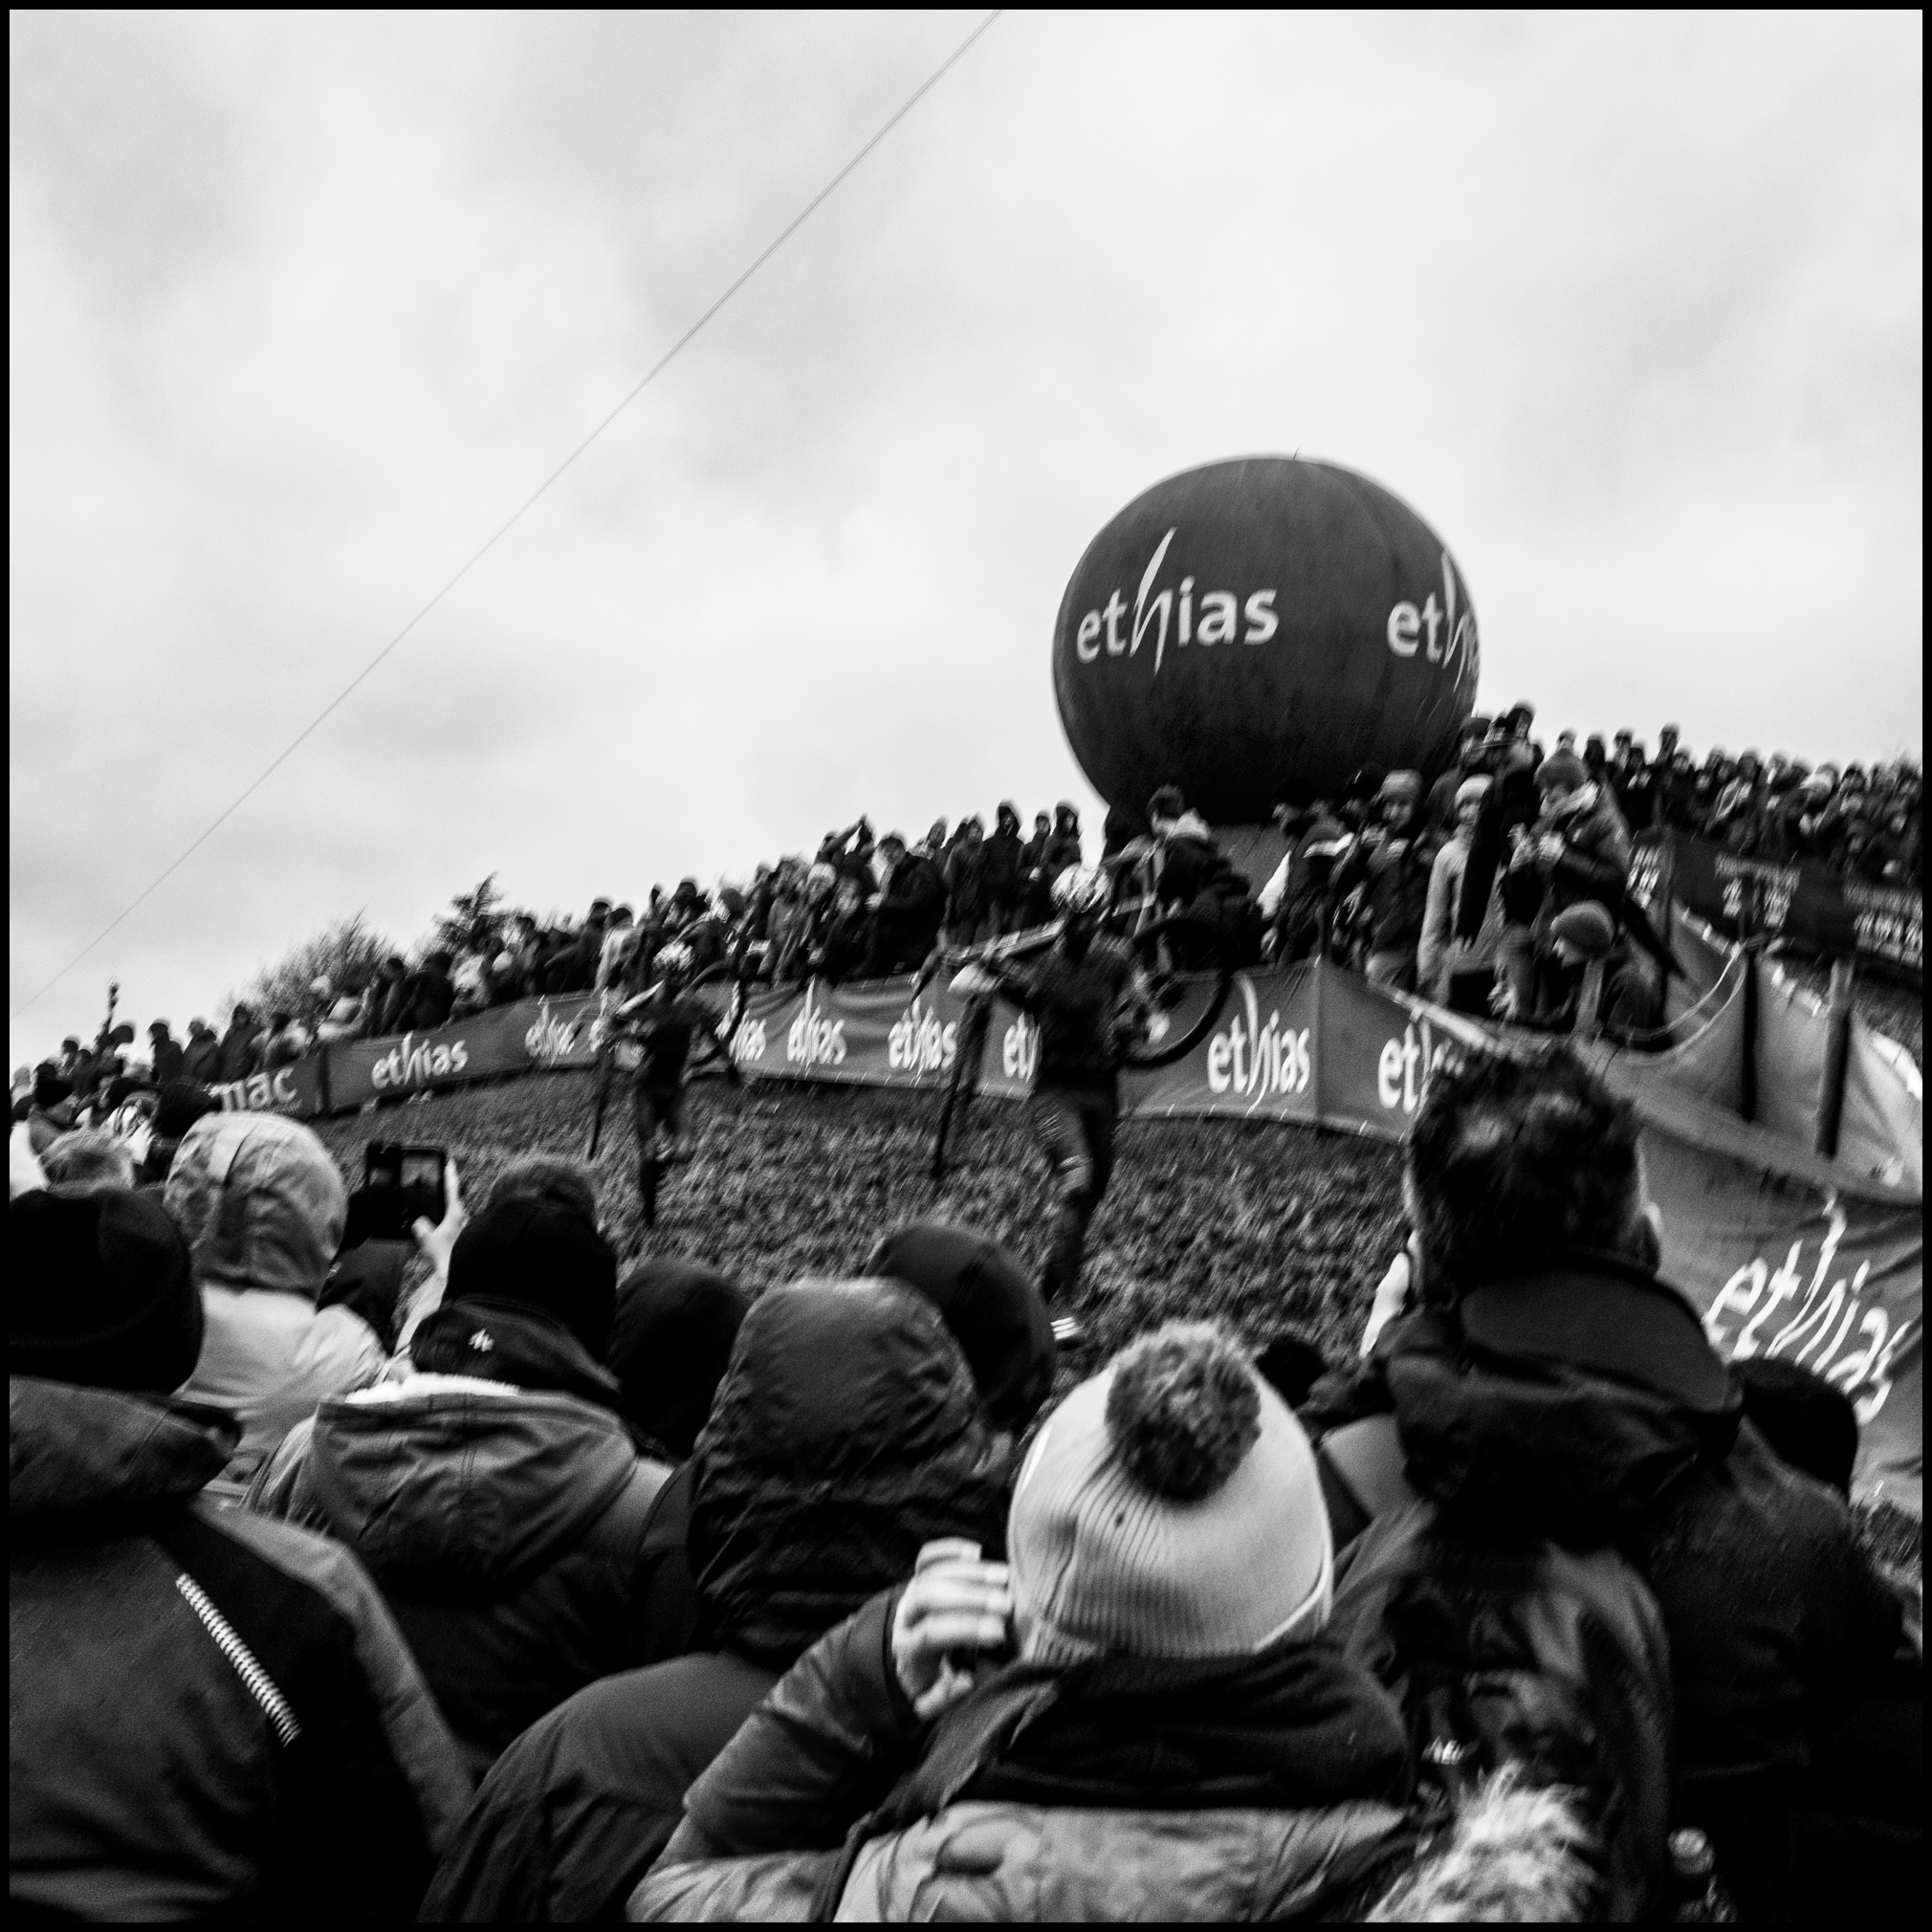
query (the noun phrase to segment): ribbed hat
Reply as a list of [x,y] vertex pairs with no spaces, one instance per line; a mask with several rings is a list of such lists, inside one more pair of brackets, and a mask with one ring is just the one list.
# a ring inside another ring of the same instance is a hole
[[1326,1623],[1332,1595],[1333,1547],[1312,1450],[1298,1421],[1222,1333],[1205,1324],[1173,1324],[1139,1340],[1102,1373],[1076,1388],[1041,1429],[1017,1483],[1007,1533],[1012,1585],[1026,1657],[1064,1663],[1101,1655],[1176,1659],[1245,1656],[1291,1636],[1315,1634]]

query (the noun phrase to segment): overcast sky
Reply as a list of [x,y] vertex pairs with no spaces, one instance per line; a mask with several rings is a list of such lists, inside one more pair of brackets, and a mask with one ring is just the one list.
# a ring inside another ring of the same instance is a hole
[[[540,911],[735,873],[868,811],[880,825],[1090,796],[1065,748],[1047,678],[1051,626],[1065,581],[1099,525],[1157,477],[1221,455],[1302,451],[1364,470],[1414,504],[1455,550],[1482,624],[1484,707],[1529,695],[1549,730],[1681,722],[1689,741],[1866,758],[1921,746],[1921,30],[1919,17],[1006,16],[513,533],[252,800],[74,972],[11,1024],[16,1064],[96,1023],[110,976],[136,1021],[207,1012],[290,941],[358,907],[404,943],[482,873]],[[17,1007],[158,874],[363,665],[972,28],[978,15],[25,14],[11,15],[11,1007]]]

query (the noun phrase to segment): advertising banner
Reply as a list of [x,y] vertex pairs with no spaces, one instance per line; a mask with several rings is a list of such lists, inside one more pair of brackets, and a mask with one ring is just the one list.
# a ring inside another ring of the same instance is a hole
[[258,1072],[239,1081],[215,1084],[210,1088],[225,1109],[262,1112],[273,1111],[306,1119],[327,1112],[332,1109],[326,1087],[326,1057],[317,1052],[290,1065]]
[[596,995],[577,995],[516,1002],[474,1014],[429,1031],[334,1045],[326,1049],[329,1103],[333,1110],[350,1110],[368,1102],[442,1089],[510,1073],[591,1064],[590,1024],[598,1003]]
[[1787,937],[1819,953],[1855,955],[1886,964],[1916,980],[1922,979],[1922,894],[1850,877],[1811,861],[1779,863],[1741,856],[1710,843],[1672,834],[1645,835],[1636,847],[1631,880],[1633,891],[1654,902],[1663,889],[1729,936],[1751,933]]

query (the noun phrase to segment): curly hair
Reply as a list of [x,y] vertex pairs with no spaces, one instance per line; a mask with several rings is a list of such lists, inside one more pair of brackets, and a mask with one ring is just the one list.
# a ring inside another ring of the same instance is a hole
[[1438,1065],[1430,1080],[1410,1138],[1408,1169],[1432,1297],[1449,1297],[1496,1278],[1533,1267],[1568,1249],[1622,1250],[1638,1202],[1637,1122],[1632,1108],[1617,1099],[1566,1049],[1560,1047],[1526,1061],[1478,1056]]

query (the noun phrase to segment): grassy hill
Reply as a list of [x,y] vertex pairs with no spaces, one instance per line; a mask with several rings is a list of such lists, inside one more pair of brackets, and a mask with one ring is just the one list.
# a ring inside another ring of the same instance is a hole
[[[943,1188],[928,1179],[935,1097],[770,1082],[735,1090],[710,1080],[692,1089],[695,1155],[664,1188],[656,1230],[641,1227],[633,1184],[634,1144],[624,1095],[613,1098],[595,1172],[606,1230],[626,1260],[667,1254],[705,1259],[754,1291],[805,1275],[856,1272],[881,1234],[905,1219],[936,1218],[971,1224],[999,1237],[1035,1266],[1042,1256],[1049,1198],[1045,1167],[1027,1136],[1022,1107],[996,1101],[976,1103]],[[1310,1334],[1333,1354],[1352,1350],[1372,1289],[1400,1240],[1397,1151],[1378,1143],[1282,1126],[1152,1121],[1121,1129],[1114,1180],[1091,1232],[1081,1303],[1092,1334],[1075,1368],[1173,1313],[1217,1313],[1257,1345],[1291,1328]],[[318,1125],[351,1179],[360,1178],[362,1144],[376,1135],[450,1148],[473,1205],[507,1160],[536,1150],[581,1157],[588,1136],[591,1076],[566,1071],[477,1087]]]

